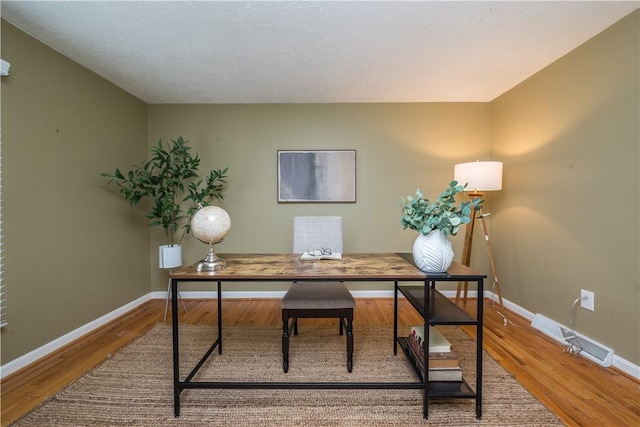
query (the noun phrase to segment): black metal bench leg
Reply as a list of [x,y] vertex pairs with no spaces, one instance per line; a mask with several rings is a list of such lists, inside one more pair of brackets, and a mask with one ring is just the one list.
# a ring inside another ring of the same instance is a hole
[[283,313],[283,326],[282,343],[283,365],[283,369],[284,373],[287,373],[289,368],[289,321],[288,316]]
[[352,325],[353,319],[353,314],[351,313],[347,318],[346,332],[347,334],[347,366],[348,372],[352,372],[353,366],[353,354],[354,342]]

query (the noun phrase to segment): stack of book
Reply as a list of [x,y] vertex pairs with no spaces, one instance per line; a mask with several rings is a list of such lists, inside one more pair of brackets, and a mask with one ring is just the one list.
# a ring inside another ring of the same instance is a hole
[[[429,381],[462,381],[462,369],[459,364],[457,353],[451,347],[450,343],[435,327],[429,326],[429,342],[428,346],[429,350]],[[408,339],[409,349],[411,354],[424,378],[424,349],[426,348],[424,341],[424,328],[421,326],[415,326],[411,328]]]

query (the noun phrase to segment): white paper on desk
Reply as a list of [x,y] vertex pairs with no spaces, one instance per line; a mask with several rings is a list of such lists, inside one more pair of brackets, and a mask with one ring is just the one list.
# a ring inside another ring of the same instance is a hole
[[307,252],[305,252],[300,256],[300,260],[303,261],[327,260],[336,260],[341,261],[342,259],[342,253],[334,252],[330,254],[316,255],[312,255]]

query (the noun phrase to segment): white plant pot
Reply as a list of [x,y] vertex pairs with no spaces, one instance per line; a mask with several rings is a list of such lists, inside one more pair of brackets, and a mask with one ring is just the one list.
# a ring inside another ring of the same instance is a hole
[[160,245],[159,248],[159,268],[162,268],[166,269],[171,268],[176,268],[182,266],[182,249],[181,245]]
[[454,254],[451,241],[443,233],[438,230],[434,230],[426,235],[420,233],[414,242],[413,249],[413,255],[416,266],[421,270],[428,273],[442,273],[446,272],[453,262]]

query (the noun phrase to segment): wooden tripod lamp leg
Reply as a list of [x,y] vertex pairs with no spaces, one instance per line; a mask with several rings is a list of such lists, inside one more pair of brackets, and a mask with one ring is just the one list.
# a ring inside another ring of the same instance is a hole
[[[472,210],[470,221],[466,226],[465,232],[465,236],[463,252],[461,261],[461,265],[470,266],[470,262],[472,245],[474,228],[476,216],[476,211]],[[459,282],[457,289],[455,302],[456,306],[459,303],[461,291],[464,290],[464,295],[463,300],[465,304],[467,300],[468,286],[468,282]],[[482,214],[481,210],[479,214]]]
[[485,215],[480,214],[479,218],[480,224],[486,242],[490,266],[493,276],[495,289],[499,299],[499,303],[504,311],[504,307],[499,282],[490,244],[488,231],[485,220]]

